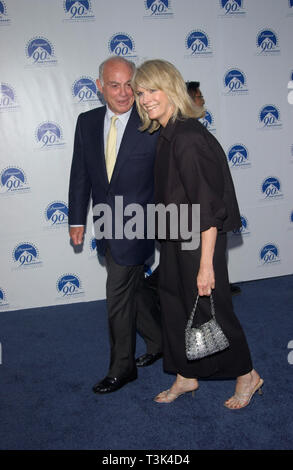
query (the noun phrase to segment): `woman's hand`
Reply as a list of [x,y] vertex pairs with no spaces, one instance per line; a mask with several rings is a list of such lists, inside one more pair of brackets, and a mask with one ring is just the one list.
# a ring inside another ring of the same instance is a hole
[[215,288],[215,279],[213,266],[209,266],[201,266],[198,273],[197,278],[197,284],[198,292],[199,296],[209,296],[214,288]]

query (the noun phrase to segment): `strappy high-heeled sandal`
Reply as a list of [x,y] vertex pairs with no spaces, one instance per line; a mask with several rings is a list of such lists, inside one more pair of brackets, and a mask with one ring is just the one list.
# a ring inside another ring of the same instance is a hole
[[170,389],[164,391],[157,395],[154,399],[155,402],[160,403],[170,403],[176,400],[178,397],[187,393],[191,393],[193,398],[197,389],[198,391],[198,387],[195,389],[178,393],[171,392]]
[[262,386],[264,382],[264,380],[260,378],[259,382],[257,383],[251,392],[244,393],[240,393],[236,392],[231,398],[235,398],[238,402],[240,406],[233,407],[229,406],[226,401],[223,405],[230,409],[235,410],[240,409],[246,407],[250,402],[253,396],[257,391],[259,395],[263,394],[262,390]]

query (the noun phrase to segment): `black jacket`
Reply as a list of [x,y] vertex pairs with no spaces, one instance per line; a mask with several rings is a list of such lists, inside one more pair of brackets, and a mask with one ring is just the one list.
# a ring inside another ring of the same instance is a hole
[[213,226],[217,227],[219,231],[227,232],[241,227],[241,220],[233,182],[225,153],[216,138],[196,119],[178,119],[174,122],[170,119],[166,127],[161,129],[158,141],[157,154],[155,164],[155,202],[167,205],[171,203],[180,204],[200,204],[200,231],[204,231]]

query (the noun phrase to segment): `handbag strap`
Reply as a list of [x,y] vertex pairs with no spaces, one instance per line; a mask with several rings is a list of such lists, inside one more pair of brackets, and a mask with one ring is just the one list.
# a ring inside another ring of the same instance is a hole
[[[198,302],[200,296],[198,294],[194,304],[190,317],[187,323],[187,328],[191,328],[196,310]],[[215,310],[213,298],[212,294],[210,295],[211,311],[212,317],[215,318]]]

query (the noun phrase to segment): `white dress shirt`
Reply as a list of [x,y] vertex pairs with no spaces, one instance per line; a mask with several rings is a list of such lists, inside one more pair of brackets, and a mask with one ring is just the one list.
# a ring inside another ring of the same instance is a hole
[[[120,146],[126,126],[132,110],[132,108],[124,114],[116,115],[118,118],[115,124],[115,125],[117,129],[117,136],[116,155],[118,155],[119,150]],[[108,106],[107,107],[107,108],[104,120],[104,149],[106,149],[106,147],[107,139],[110,128],[111,123],[111,119],[115,114],[114,112],[110,110]]]

